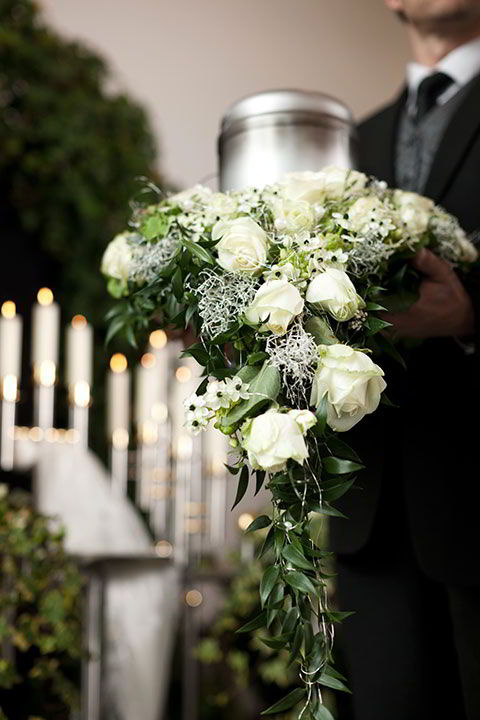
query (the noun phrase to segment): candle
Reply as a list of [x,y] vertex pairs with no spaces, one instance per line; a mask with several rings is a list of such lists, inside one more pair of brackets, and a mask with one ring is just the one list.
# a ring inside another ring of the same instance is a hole
[[72,393],[76,384],[83,383],[91,387],[92,383],[93,338],[93,331],[92,326],[88,324],[86,318],[82,315],[77,315],[72,318],[71,324],[67,327],[66,338],[66,378],[68,386]]
[[5,301],[1,307],[0,328],[0,378],[4,378],[7,376],[12,376],[19,379],[21,375],[21,356],[22,334],[22,318],[16,314],[16,307],[14,302],[10,301]]
[[151,414],[153,418],[159,425],[163,425],[167,421],[168,415],[168,384],[169,378],[170,356],[167,336],[165,331],[159,329],[152,332],[149,337],[149,352],[155,356],[156,389],[151,410]]
[[43,287],[37,294],[37,303],[33,306],[32,325],[32,360],[36,382],[48,386],[54,385],[56,370],[58,363],[58,354],[60,307],[54,302],[52,290]]
[[128,445],[128,441],[130,396],[130,374],[128,370],[128,365],[126,357],[123,354],[117,353],[110,358],[110,368],[107,378],[107,430],[109,441],[116,445],[122,449]]
[[135,400],[134,411],[137,431],[141,439],[150,443],[155,440],[151,437],[153,431],[152,428],[154,424],[153,410],[158,394],[158,384],[157,361],[156,357],[152,352],[147,352],[141,358],[140,363],[136,370]]

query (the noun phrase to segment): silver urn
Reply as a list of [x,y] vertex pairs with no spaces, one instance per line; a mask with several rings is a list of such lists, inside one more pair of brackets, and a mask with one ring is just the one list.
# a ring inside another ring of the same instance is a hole
[[321,93],[297,90],[271,90],[254,94],[239,100],[230,107],[223,119],[218,143],[220,191],[234,190],[252,186],[260,186],[275,182],[287,172],[311,170],[316,171],[327,165],[336,165],[347,168],[355,166],[355,135],[352,115],[347,106],[337,99]]

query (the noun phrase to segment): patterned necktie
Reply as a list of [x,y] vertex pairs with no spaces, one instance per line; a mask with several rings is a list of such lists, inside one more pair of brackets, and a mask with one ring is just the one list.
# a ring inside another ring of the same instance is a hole
[[452,78],[446,74],[441,72],[437,72],[425,77],[418,86],[415,119],[418,124],[424,118],[435,105],[439,97],[453,82]]

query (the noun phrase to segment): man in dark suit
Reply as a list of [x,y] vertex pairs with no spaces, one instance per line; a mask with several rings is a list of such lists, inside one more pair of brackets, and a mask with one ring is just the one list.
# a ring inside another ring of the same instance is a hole
[[[382,363],[386,370],[389,397],[401,407],[385,408],[358,424],[351,445],[359,451],[367,467],[359,483],[364,489],[345,495],[342,508],[351,520],[333,523],[332,540],[338,555],[338,590],[341,607],[357,611],[342,627],[345,655],[352,682],[355,720],[480,719],[480,451],[480,281],[473,275],[463,282],[447,263],[423,249],[413,262],[422,277],[419,299],[408,311],[387,316],[397,337],[422,339],[418,346],[405,352],[407,372]],[[480,229],[480,0],[386,0],[387,5],[401,16],[411,42],[414,61],[407,68],[407,86],[396,101],[358,126],[360,169],[398,187],[425,194],[457,216],[465,230],[472,233]]]

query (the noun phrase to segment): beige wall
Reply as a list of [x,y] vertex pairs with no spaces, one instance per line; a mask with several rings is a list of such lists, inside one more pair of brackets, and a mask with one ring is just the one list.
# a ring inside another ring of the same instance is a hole
[[359,117],[391,97],[401,83],[407,48],[401,25],[384,7],[382,0],[44,0],[42,4],[50,21],[64,34],[81,39],[102,52],[111,63],[116,86],[127,90],[146,105],[159,140],[162,156],[161,165],[168,177],[180,185],[189,185],[201,180],[216,170],[215,142],[220,119],[227,106],[240,97],[255,91],[277,87],[295,87],[325,91],[343,99]]

